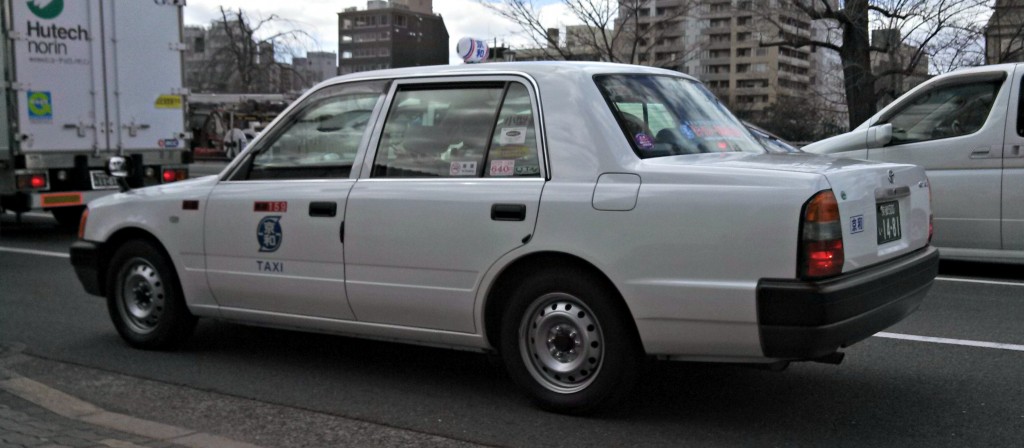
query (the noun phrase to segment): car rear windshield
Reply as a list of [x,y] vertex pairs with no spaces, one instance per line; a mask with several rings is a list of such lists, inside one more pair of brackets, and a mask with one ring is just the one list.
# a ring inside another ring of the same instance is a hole
[[595,81],[636,154],[641,158],[717,152],[740,152],[765,153],[764,147],[755,141],[742,124],[700,83],[680,77],[648,75],[601,75],[595,77]]

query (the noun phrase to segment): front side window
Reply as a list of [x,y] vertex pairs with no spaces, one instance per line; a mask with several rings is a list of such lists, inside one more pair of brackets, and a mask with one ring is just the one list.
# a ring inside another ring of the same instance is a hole
[[641,75],[600,75],[594,79],[636,154],[641,158],[716,152],[740,152],[765,153],[764,147],[754,140],[741,123],[715,98],[713,94],[697,82],[682,78],[667,76]]
[[400,88],[395,95],[383,129],[371,177],[398,178],[449,177],[454,178],[539,176],[540,172],[532,103],[528,91],[522,84],[511,82],[489,82],[442,86],[412,86]]
[[977,82],[940,87],[921,92],[882,123],[892,123],[892,145],[942,139],[975,133],[982,128],[988,117],[1002,82],[996,81]]
[[261,147],[255,150],[247,164],[233,176],[234,180],[348,178],[361,142],[367,130],[367,124],[376,105],[384,96],[386,83],[381,81],[340,85],[328,87],[308,97],[298,109],[292,112],[286,121],[276,127],[281,130],[268,138]]

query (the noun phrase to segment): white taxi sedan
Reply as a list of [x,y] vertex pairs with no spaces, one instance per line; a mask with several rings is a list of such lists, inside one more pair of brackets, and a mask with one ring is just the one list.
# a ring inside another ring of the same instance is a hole
[[597,63],[503,63],[389,70],[348,75],[322,83],[290,106],[220,175],[122,193],[91,202],[70,256],[85,290],[105,297],[115,328],[131,346],[149,349],[174,348],[190,335],[197,317],[500,353],[513,379],[542,407],[561,412],[588,412],[626,395],[644,356],[662,359],[782,364],[796,360],[839,361],[839,350],[900,321],[917,308],[937,273],[938,253],[931,247],[929,189],[923,170],[911,165],[857,161],[802,154],[768,154],[707,89],[687,75],[654,68]]

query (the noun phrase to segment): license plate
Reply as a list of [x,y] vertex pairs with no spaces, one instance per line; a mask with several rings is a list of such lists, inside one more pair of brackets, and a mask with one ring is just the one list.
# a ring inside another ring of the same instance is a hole
[[92,188],[95,190],[106,189],[114,189],[119,188],[117,180],[101,171],[90,171]]
[[876,204],[877,220],[877,244],[883,244],[901,239],[901,225],[898,201],[881,202]]

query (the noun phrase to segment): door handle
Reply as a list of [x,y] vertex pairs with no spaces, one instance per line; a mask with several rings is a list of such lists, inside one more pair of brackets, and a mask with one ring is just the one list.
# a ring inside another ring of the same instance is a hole
[[1021,146],[1019,145],[1013,145],[1010,150],[1010,157],[1020,157],[1024,156],[1024,152],[1021,151]]
[[974,149],[968,158],[975,159],[988,158],[990,153],[990,148],[986,147],[982,147],[980,148]]
[[309,206],[309,216],[314,217],[335,217],[337,212],[337,202],[311,202]]
[[524,221],[526,216],[526,206],[523,204],[493,204],[491,210],[491,219],[497,221]]

